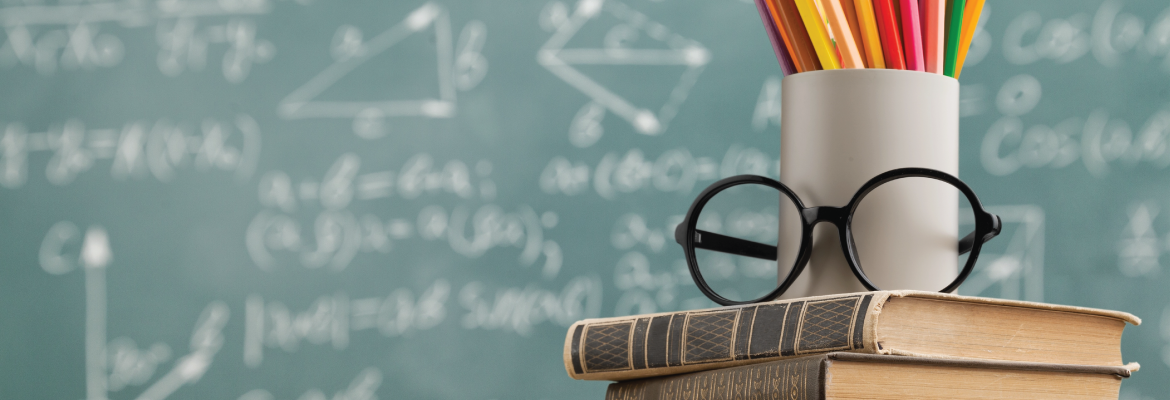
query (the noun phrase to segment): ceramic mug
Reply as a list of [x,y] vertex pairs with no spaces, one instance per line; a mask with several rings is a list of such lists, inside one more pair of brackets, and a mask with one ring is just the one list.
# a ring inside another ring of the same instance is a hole
[[[913,71],[880,69],[844,69],[798,73],[782,79],[781,180],[809,206],[844,206],[863,183],[882,173],[896,168],[913,167],[930,168],[958,176],[959,81],[943,75]],[[865,205],[879,211],[855,216],[852,225],[866,274],[884,288],[938,290],[955,278],[960,264],[957,252],[959,199],[957,192],[943,185],[908,181],[867,195]],[[835,226],[819,223],[814,230],[811,259],[804,271],[782,297],[790,298],[867,290],[854,277],[844,257]],[[779,252],[786,255],[798,250],[799,237],[780,235]],[[780,213],[781,226],[791,226],[795,213]],[[778,265],[780,281],[784,279],[792,265]]]

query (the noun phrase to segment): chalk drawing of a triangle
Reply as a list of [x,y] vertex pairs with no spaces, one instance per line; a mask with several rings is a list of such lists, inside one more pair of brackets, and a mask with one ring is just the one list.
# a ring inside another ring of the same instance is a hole
[[[454,115],[456,106],[456,90],[452,82],[452,47],[449,17],[446,10],[440,5],[429,2],[412,11],[403,21],[365,42],[352,56],[338,60],[284,98],[278,105],[278,114],[285,119],[320,118],[345,118],[414,116],[433,118],[449,118]],[[415,33],[423,32],[429,28],[434,30],[437,58],[439,98],[425,98],[406,100],[366,101],[316,101],[316,97],[363,64]]]
[[[613,113],[630,123],[638,132],[649,135],[656,135],[663,132],[710,59],[710,52],[699,43],[670,32],[665,26],[649,20],[646,16],[619,2],[599,0],[580,0],[573,12],[538,52],[537,61],[555,75]],[[686,68],[675,87],[671,90],[669,98],[656,112],[644,107],[640,107],[621,97],[577,69],[578,65],[682,66]],[[666,43],[667,49],[641,49],[603,46],[598,48],[565,48],[566,44],[585,24],[599,16],[603,11],[621,21],[624,25],[640,30],[642,34]]]

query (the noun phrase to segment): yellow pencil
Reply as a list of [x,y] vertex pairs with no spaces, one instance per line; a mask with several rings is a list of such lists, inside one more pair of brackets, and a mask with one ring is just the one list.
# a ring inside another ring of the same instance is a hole
[[864,45],[867,63],[870,68],[884,69],[885,65],[880,35],[879,35],[873,7],[871,0],[854,0],[855,7]]
[[955,71],[955,79],[959,78],[966,57],[976,29],[985,0],[967,0],[964,11],[964,17],[957,57]]
[[822,0],[824,6],[828,24],[836,43],[838,52],[841,59],[841,67],[851,69],[866,68],[859,49],[859,44],[855,40],[848,19],[840,2],[844,0]]
[[814,48],[820,61],[823,70],[840,69],[840,64],[836,56],[834,48],[823,20],[813,0],[795,0],[799,13],[812,42]]

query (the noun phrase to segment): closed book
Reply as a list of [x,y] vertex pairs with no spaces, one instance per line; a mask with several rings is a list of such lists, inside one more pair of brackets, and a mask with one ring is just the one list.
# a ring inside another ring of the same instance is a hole
[[582,320],[569,327],[564,348],[564,364],[572,379],[599,380],[625,380],[737,366],[799,356],[839,351],[879,354],[1038,362],[1083,365],[1121,366],[1120,339],[1126,323],[1140,324],[1140,319],[1128,313],[1087,308],[916,291],[879,291],[871,292],[812,297],[702,310]]
[[825,354],[673,376],[626,381],[612,384],[607,389],[606,400],[731,400],[754,399],[764,400],[899,399],[933,398],[958,399],[1059,399],[1063,400],[1118,399],[1121,380],[1137,369],[1137,363],[1126,366],[1094,366],[1008,361],[964,360],[835,352]]

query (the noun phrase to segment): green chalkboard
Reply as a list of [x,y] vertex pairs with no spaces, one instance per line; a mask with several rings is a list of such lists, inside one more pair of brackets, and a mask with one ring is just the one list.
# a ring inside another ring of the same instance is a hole
[[[165,0],[137,1],[0,0],[0,398],[115,399],[599,399],[606,383],[570,381],[560,360],[566,327],[576,319],[711,306],[692,285],[671,232],[696,194],[718,178],[746,173],[778,177],[780,72],[752,3],[738,0],[492,1]],[[1157,398],[1170,390],[1170,278],[1159,262],[1170,247],[1170,174],[1170,10],[1163,1],[989,1],[962,76],[961,176],[1005,222],[1005,232],[990,244],[962,293],[1125,310],[1147,321],[1125,334],[1124,357],[1144,367],[1122,386],[1123,399]]]

